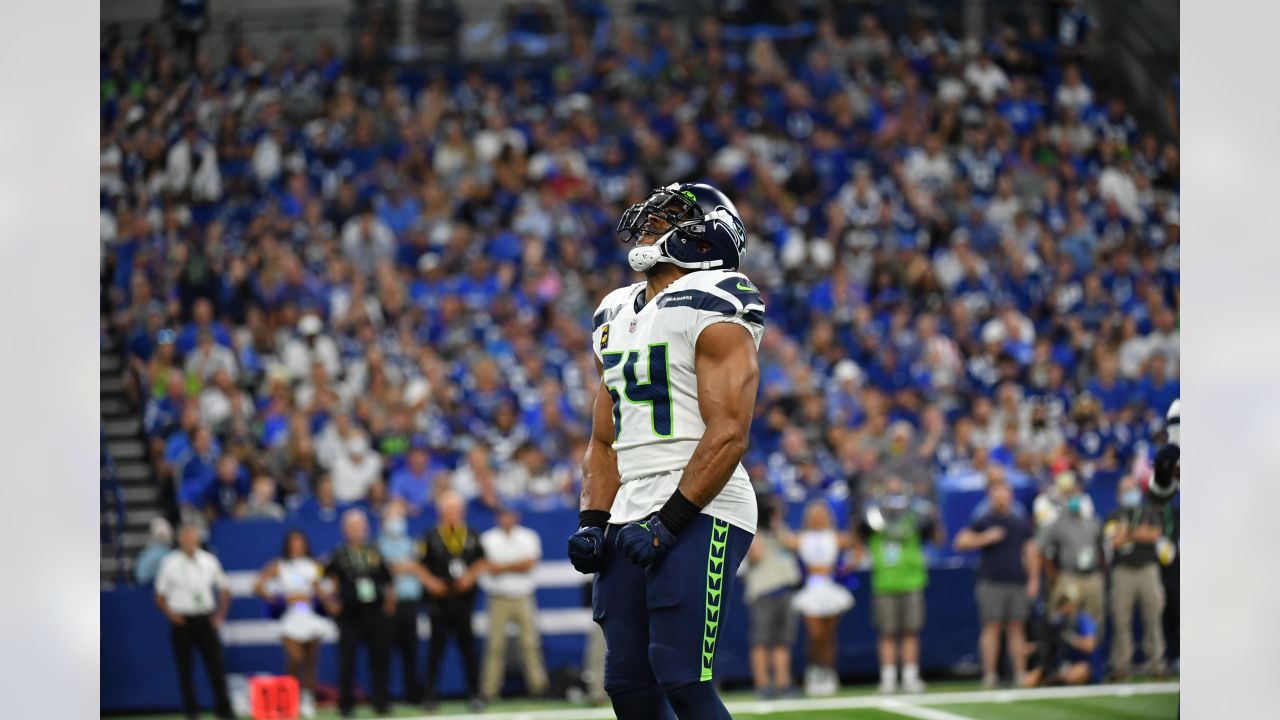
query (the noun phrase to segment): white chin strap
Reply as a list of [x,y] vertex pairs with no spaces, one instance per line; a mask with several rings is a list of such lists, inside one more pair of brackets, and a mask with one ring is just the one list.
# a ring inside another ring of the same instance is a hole
[[640,272],[644,272],[650,269],[659,262],[666,262],[686,269],[703,270],[712,269],[723,265],[723,260],[719,259],[699,262],[687,262],[679,261],[669,256],[666,252],[666,243],[675,231],[674,227],[653,243],[648,245],[637,245],[628,252],[628,261],[633,270]]
[[656,245],[638,245],[632,248],[628,254],[628,261],[633,270],[640,272],[645,272],[662,260],[662,249]]

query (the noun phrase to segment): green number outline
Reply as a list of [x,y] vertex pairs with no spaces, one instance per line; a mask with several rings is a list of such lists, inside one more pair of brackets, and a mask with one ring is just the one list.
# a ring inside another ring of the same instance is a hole
[[[612,399],[613,405],[612,411],[615,431],[615,443],[620,436],[621,428],[621,397],[615,385],[606,385],[606,389]],[[606,373],[612,368],[621,364],[626,353],[622,351],[601,352],[603,369]]]
[[[656,429],[656,404],[658,400],[653,399],[645,400],[637,400],[632,398],[630,394],[630,383],[624,384],[624,392],[627,400],[633,404],[642,405],[646,404],[650,406],[651,431],[655,437],[670,438],[674,432],[674,407],[670,392],[669,349],[669,342],[650,343],[644,350],[648,376],[645,383],[636,382],[634,387],[638,390],[642,386],[651,386],[656,384],[653,379],[653,348],[660,346],[664,347],[663,358],[665,383],[659,386],[665,396],[667,411],[670,427],[666,434],[659,433]],[[625,380],[625,366],[630,363],[631,356],[635,356],[637,365],[640,359],[640,350],[631,350],[628,355],[627,361],[623,363],[624,367],[623,371]]]
[[[617,366],[623,366],[622,394],[620,398],[616,385],[606,385],[606,389],[612,398],[614,405],[615,441],[620,435],[621,429],[620,401],[622,396],[632,404],[649,406],[650,428],[654,436],[667,439],[674,434],[674,407],[670,387],[670,363],[669,342],[651,343],[642,350],[616,351],[602,353],[602,361],[605,371]],[[655,385],[653,377],[653,347],[663,346],[664,377],[665,382],[657,386],[664,396],[670,427],[667,433],[660,433],[656,428],[656,407],[661,398],[647,399],[636,399],[631,396],[630,390]],[[642,383],[637,380],[634,384],[626,382],[626,365],[631,364],[633,368],[643,359],[648,371],[646,382]]]

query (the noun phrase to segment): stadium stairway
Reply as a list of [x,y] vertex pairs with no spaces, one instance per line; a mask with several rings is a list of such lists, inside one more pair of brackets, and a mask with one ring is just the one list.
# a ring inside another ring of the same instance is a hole
[[126,361],[120,346],[108,337],[103,340],[100,352],[100,411],[105,452],[102,503],[101,581],[105,586],[125,581],[132,576],[134,558],[147,542],[150,520],[161,512],[160,494],[148,460],[142,425],[142,410],[134,405],[126,392]]

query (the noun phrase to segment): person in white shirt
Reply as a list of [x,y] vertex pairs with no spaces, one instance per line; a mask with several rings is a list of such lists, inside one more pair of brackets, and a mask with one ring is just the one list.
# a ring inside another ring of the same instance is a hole
[[1061,108],[1067,108],[1082,112],[1091,106],[1093,102],[1092,90],[1083,82],[1078,66],[1070,65],[1065,68],[1063,80],[1055,92],[1055,104]]
[[383,465],[381,456],[370,450],[368,441],[362,433],[357,433],[348,438],[345,448],[346,452],[335,460],[331,474],[335,496],[339,503],[350,503],[365,499],[371,486],[380,481]]
[[340,356],[337,345],[333,339],[321,331],[325,328],[319,315],[308,313],[300,318],[297,325],[298,335],[288,341],[283,350],[282,359],[293,379],[301,380],[310,376],[313,363],[317,361],[322,363],[329,379],[338,377],[342,369]]
[[941,138],[935,134],[930,134],[926,139],[923,148],[916,148],[910,151],[904,166],[904,171],[908,180],[912,185],[936,192],[944,190],[953,181],[955,171],[953,161],[945,151]]
[[202,390],[199,399],[199,406],[201,421],[204,425],[216,430],[226,425],[234,427],[237,422],[247,428],[252,420],[255,409],[251,398],[243,391],[236,387],[232,373],[224,367],[219,367],[213,374],[212,382]]
[[203,381],[208,381],[220,370],[228,373],[231,379],[235,380],[238,375],[238,367],[234,353],[228,348],[217,343],[211,330],[204,328],[198,332],[197,347],[185,358],[184,369],[188,375],[196,375]]
[[994,101],[1000,92],[1007,91],[1010,86],[1009,78],[1004,71],[991,60],[990,56],[984,53],[966,67],[964,74],[965,80],[974,87],[980,99],[985,103],[990,103]]
[[195,648],[200,651],[214,695],[216,716],[220,718],[233,718],[224,670],[223,653],[217,632],[225,620],[230,605],[230,596],[226,576],[220,563],[213,554],[201,549],[201,531],[196,525],[185,524],[179,530],[179,549],[168,554],[161,563],[156,579],[155,594],[156,603],[171,625],[170,635],[176,661],[186,717],[196,717],[198,710],[195,687],[192,671],[192,653]]
[[492,698],[498,694],[504,676],[508,625],[515,624],[518,629],[518,640],[526,682],[530,695],[541,696],[547,692],[548,682],[536,620],[537,611],[534,595],[536,587],[533,571],[541,557],[541,540],[535,532],[518,524],[520,514],[508,507],[500,510],[497,517],[499,525],[481,534],[480,540],[487,562],[488,574],[482,584],[488,596],[489,623],[481,685],[484,698]]

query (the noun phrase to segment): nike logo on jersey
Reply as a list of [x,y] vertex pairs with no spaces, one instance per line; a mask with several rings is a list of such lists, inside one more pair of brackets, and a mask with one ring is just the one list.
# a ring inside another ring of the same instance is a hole
[[752,285],[748,284],[744,285],[740,280],[736,285],[736,288],[743,291],[754,291],[756,290]]

